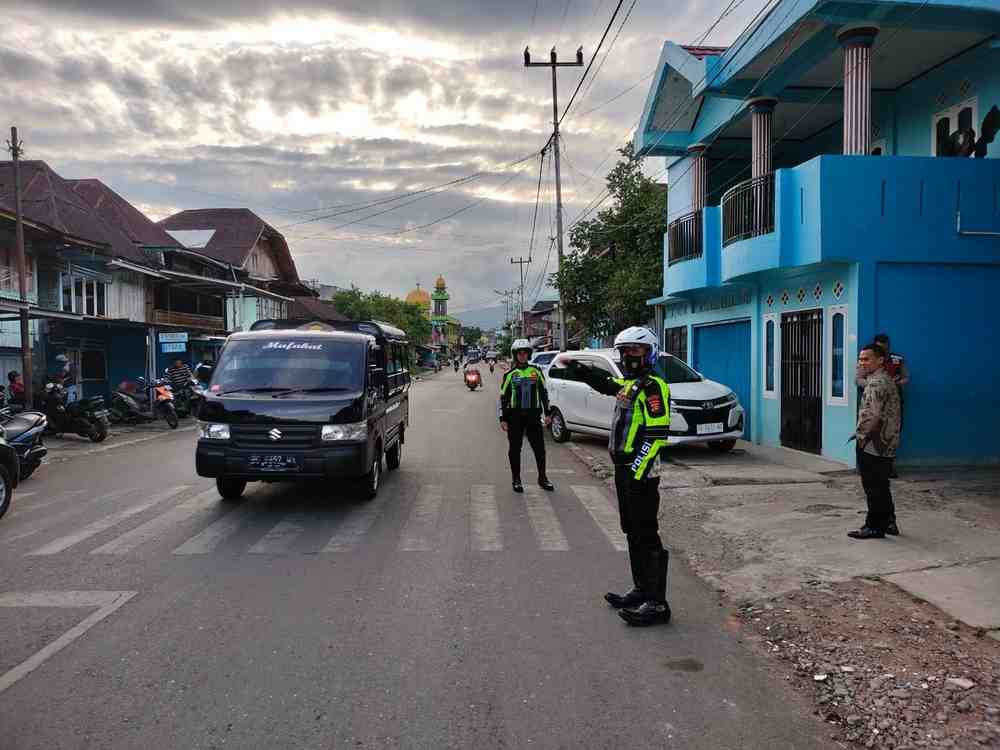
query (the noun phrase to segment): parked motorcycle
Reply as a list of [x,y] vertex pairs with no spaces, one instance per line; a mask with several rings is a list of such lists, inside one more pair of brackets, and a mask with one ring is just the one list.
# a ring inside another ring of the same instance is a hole
[[43,413],[27,411],[14,414],[7,406],[0,410],[0,422],[8,444],[16,451],[20,469],[20,480],[27,479],[40,465],[47,451],[43,443],[43,435],[48,423],[47,417]]
[[114,424],[139,424],[153,421],[155,417],[148,411],[148,396],[144,395],[143,390],[129,391],[123,382],[116,391],[112,394],[110,406],[110,421]]
[[113,423],[139,424],[153,421],[158,418],[163,418],[172,429],[179,425],[178,415],[172,390],[168,382],[162,378],[149,385],[144,377],[139,377],[132,386],[123,382],[112,396],[111,407],[111,419]]
[[481,387],[482,383],[480,372],[476,369],[468,369],[464,375],[464,380],[465,384],[471,391],[475,391],[477,387]]
[[57,383],[48,383],[45,387],[40,406],[48,422],[47,427],[49,433],[57,436],[64,433],[74,433],[88,438],[94,442],[101,442],[106,439],[109,427],[109,413],[104,407],[104,399],[100,396],[84,398],[67,404],[65,387]]
[[173,391],[175,409],[178,417],[184,418],[196,412],[196,403],[197,397],[193,389],[192,380],[179,387]]
[[153,393],[153,413],[157,416],[163,417],[171,429],[176,429],[179,423],[178,416],[175,405],[171,385],[164,379],[160,379],[155,381],[152,387]]

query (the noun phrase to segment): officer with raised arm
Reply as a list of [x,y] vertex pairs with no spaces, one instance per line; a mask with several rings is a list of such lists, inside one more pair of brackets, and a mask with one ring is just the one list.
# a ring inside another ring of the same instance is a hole
[[638,626],[668,623],[672,614],[666,598],[667,573],[669,553],[663,546],[658,530],[659,490],[659,453],[668,441],[670,395],[668,383],[652,372],[658,356],[658,346],[655,334],[645,327],[630,327],[618,334],[613,345],[619,352],[624,379],[615,378],[610,374],[574,360],[567,367],[581,380],[600,393],[617,397],[609,442],[609,451],[614,464],[615,480],[622,530],[626,534],[634,589],[625,594],[607,593],[605,599],[628,624]]

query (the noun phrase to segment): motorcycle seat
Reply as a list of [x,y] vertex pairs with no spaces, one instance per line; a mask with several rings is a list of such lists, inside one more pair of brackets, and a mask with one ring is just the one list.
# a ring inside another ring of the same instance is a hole
[[7,435],[12,439],[44,423],[45,416],[36,412],[25,412],[13,416],[10,420],[2,425]]

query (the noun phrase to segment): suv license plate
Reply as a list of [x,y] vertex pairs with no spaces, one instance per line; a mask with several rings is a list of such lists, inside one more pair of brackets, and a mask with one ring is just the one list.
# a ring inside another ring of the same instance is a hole
[[266,454],[251,455],[248,460],[250,467],[260,471],[279,472],[295,471],[299,469],[299,465],[296,457],[284,455]]
[[702,435],[719,433],[723,432],[723,423],[708,423],[697,425],[697,434]]

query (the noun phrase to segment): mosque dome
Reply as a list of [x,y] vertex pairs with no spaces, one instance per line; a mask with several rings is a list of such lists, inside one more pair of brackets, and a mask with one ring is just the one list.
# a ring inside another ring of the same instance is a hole
[[406,296],[405,301],[409,303],[417,304],[423,306],[429,306],[431,301],[430,294],[425,290],[419,287],[414,289]]

